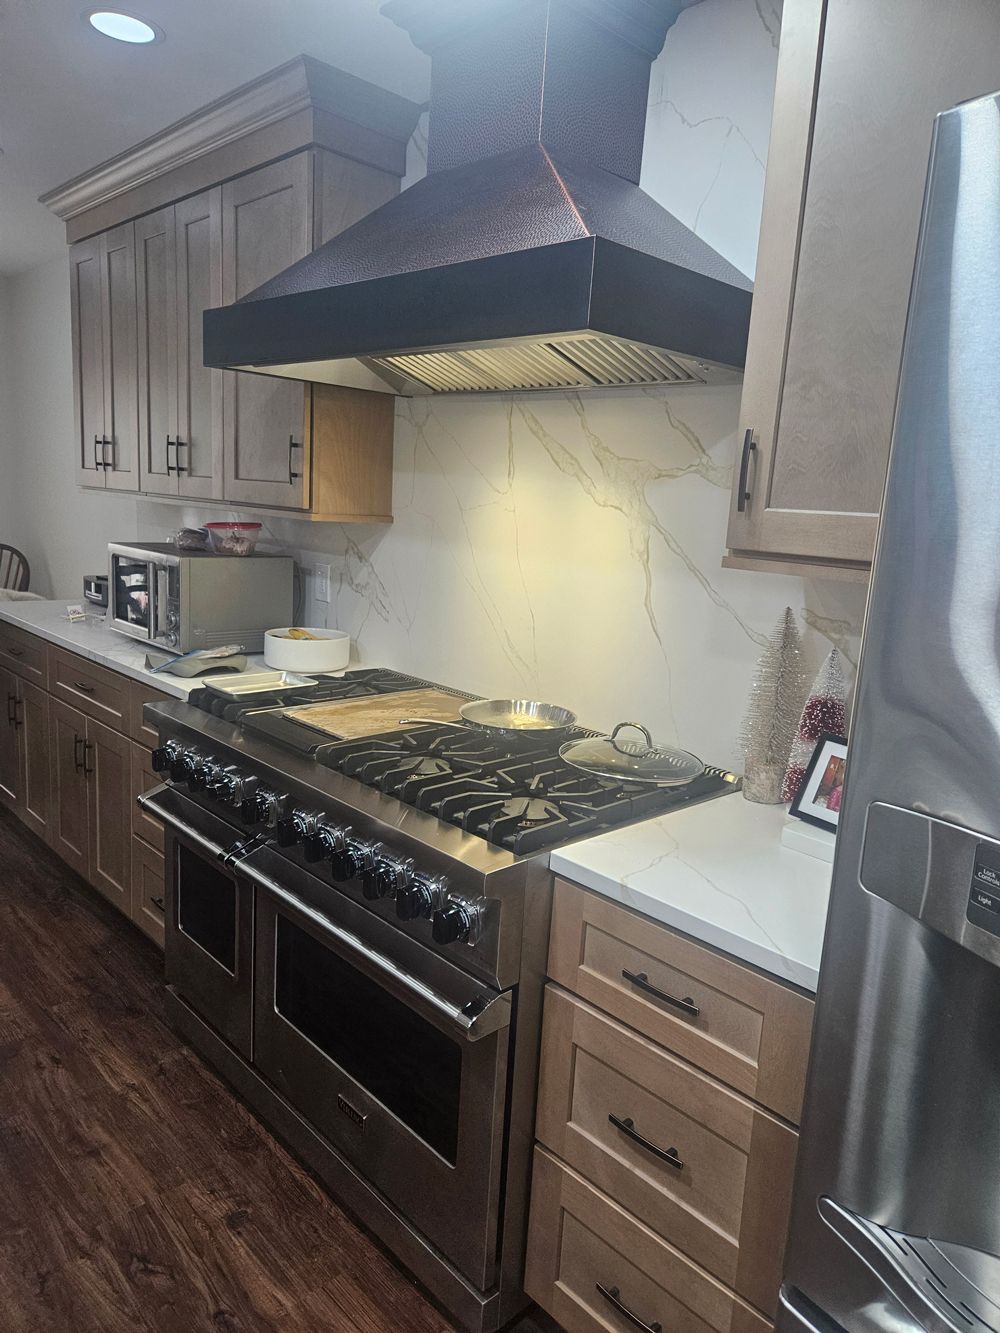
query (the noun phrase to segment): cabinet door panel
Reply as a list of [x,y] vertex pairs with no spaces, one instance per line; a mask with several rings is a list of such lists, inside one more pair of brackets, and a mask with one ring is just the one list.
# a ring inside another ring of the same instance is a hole
[[[225,435],[225,498],[233,501],[300,508],[308,507],[309,438],[307,432],[309,390],[299,383],[274,377],[225,373],[224,423]],[[312,163],[310,153],[301,153],[230,182],[223,187],[223,271],[224,303],[237,300],[310,251],[312,238]]]
[[136,280],[138,341],[138,389],[140,476],[140,489],[156,494],[174,495],[178,491],[175,450],[167,444],[177,436],[177,350],[174,209],[170,207],[135,222]]
[[127,738],[92,720],[87,721],[86,773],[88,793],[89,835],[89,879],[96,889],[128,915],[131,908],[131,823],[130,814],[131,780],[130,773],[131,743]]
[[20,815],[28,827],[40,837],[48,839],[51,798],[49,751],[49,697],[45,691],[22,680],[18,684],[17,728],[18,732],[20,789],[21,799]]
[[207,308],[222,305],[222,188],[217,187],[175,205],[176,232],[177,390],[178,411],[177,430],[182,443],[180,447],[181,463],[186,470],[178,476],[179,494],[199,498],[223,498],[223,372],[204,367],[202,347],[202,313]]
[[164,945],[164,858],[162,853],[153,849],[138,838],[132,838],[132,882],[131,917],[134,923],[162,949]]
[[86,738],[86,719],[82,713],[52,698],[49,707],[50,776],[52,800],[50,811],[50,844],[59,856],[81,876],[87,877],[89,850],[87,781],[83,771],[82,746]]
[[18,805],[20,784],[17,728],[15,722],[16,714],[18,681],[11,671],[0,667],[0,742],[0,803],[12,809]]
[[[740,433],[753,428],[758,436],[746,513],[732,509],[728,543],[733,550],[865,565],[871,561],[891,433],[901,349],[934,115],[997,84],[997,11],[991,0],[964,0],[943,8],[929,0],[890,0],[875,7],[860,0],[827,0],[824,21],[820,0],[791,0],[784,6],[775,111]],[[815,99],[810,136],[804,132]]]
[[105,433],[104,412],[104,349],[102,325],[101,237],[94,237],[73,245],[70,250],[71,294],[71,325],[74,401],[74,437],[79,484],[86,486],[104,488],[105,474],[101,466],[101,440]]
[[134,224],[129,223],[102,234],[102,315],[104,335],[104,391],[106,431],[109,441],[105,481],[108,489],[137,491],[139,483],[137,337]]

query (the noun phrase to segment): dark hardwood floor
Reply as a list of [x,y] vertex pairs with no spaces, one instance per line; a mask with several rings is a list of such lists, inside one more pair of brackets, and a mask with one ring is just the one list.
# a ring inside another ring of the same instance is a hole
[[241,1333],[324,1333],[328,1330],[440,1333],[453,1327],[400,1268],[350,1220],[212,1072],[184,1047],[164,1022],[160,986],[162,955],[12,818],[0,812],[0,1330],[4,1333]]

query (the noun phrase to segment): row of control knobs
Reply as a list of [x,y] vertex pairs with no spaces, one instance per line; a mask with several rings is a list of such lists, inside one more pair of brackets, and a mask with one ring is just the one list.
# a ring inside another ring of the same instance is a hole
[[299,809],[288,810],[288,798],[265,787],[257,778],[221,764],[170,740],[152,753],[153,770],[168,775],[172,783],[184,783],[190,791],[203,793],[238,810],[241,820],[249,826],[262,825],[268,828],[276,844],[283,848],[301,846],[305,861],[329,864],[331,877],[340,884],[359,879],[364,898],[370,901],[393,899],[397,916],[403,920],[430,919],[433,939],[440,944],[475,943],[481,921],[481,907],[448,892],[446,878],[417,871],[413,861],[393,855],[380,843],[370,843],[355,836],[351,828],[328,824],[322,817]]

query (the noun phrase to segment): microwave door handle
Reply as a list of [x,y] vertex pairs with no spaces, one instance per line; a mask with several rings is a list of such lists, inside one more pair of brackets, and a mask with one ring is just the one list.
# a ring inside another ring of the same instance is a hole
[[347,951],[349,961],[362,964],[362,969],[375,978],[389,991],[404,999],[440,1026],[440,1020],[463,1040],[476,1041],[496,1033],[509,1026],[511,1019],[511,1002],[509,994],[502,992],[475,1009],[456,1005],[351,932],[336,924],[260,871],[249,856],[234,863],[236,872],[244,876],[319,929],[322,933],[336,941]]
[[169,602],[168,589],[169,571],[166,565],[151,563],[151,569],[155,570],[155,579],[149,579],[150,595],[152,599],[150,621],[150,638],[155,642],[169,642],[168,635],[169,627],[161,621],[161,616],[165,619]]

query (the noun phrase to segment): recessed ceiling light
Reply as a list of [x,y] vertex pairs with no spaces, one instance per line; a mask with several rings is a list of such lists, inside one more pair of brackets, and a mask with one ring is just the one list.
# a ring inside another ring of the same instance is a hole
[[121,11],[100,9],[87,11],[84,16],[85,20],[101,34],[119,41],[135,44],[148,44],[163,40],[164,34],[159,27],[135,15]]

